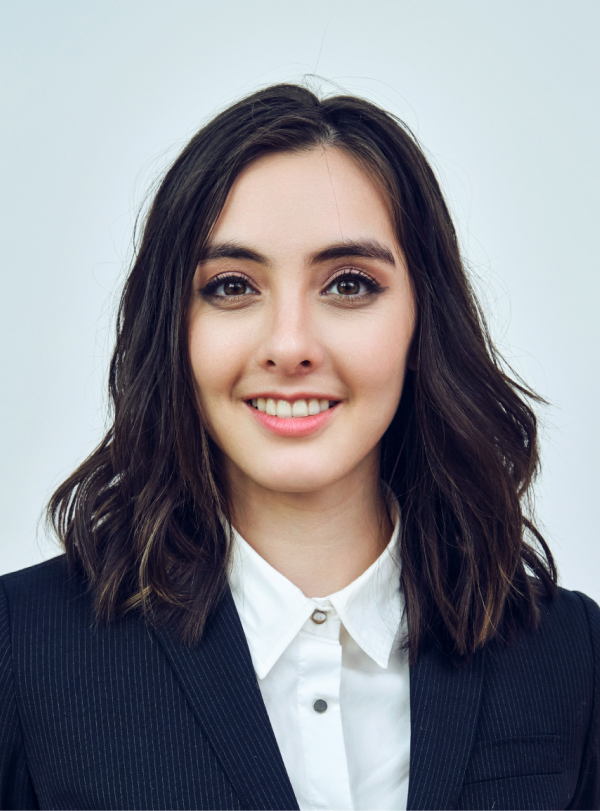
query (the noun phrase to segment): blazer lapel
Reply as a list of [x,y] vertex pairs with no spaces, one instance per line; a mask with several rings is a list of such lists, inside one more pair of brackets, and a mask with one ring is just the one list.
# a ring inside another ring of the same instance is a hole
[[206,736],[210,741],[245,809],[298,809],[298,805],[277,744],[257,682],[246,640],[230,591],[228,589],[218,609],[208,623],[200,644],[194,649],[177,644],[167,631],[158,631],[157,635],[182,685],[188,700]]
[[484,663],[484,651],[478,651],[468,666],[455,667],[441,652],[432,646],[424,652],[410,672],[411,744],[408,808],[415,811],[425,809],[452,809],[461,789],[464,775],[472,747],[481,698]]

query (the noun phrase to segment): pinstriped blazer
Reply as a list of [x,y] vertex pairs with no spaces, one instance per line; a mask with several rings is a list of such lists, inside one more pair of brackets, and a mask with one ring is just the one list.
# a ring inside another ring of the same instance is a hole
[[[0,803],[3,808],[89,809],[292,809],[298,808],[258,687],[244,635],[231,595],[227,594],[210,622],[200,645],[192,650],[176,644],[167,632],[151,631],[139,616],[126,615],[107,628],[95,626],[85,585],[69,575],[63,556],[0,579]],[[412,732],[408,808],[413,809],[600,809],[600,608],[583,594],[561,590],[558,600],[544,607],[543,627],[534,634],[524,634],[507,648],[492,644],[476,655],[468,667],[454,668],[433,648],[425,652],[410,674]]]

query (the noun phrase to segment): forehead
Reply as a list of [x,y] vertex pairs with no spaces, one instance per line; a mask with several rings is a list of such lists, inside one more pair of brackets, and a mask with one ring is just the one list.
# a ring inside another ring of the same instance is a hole
[[237,240],[252,244],[260,241],[263,247],[288,251],[313,249],[319,244],[361,239],[378,239],[394,246],[396,239],[387,201],[376,181],[347,154],[336,148],[318,147],[305,152],[266,155],[244,169],[234,183],[213,231],[211,240]]

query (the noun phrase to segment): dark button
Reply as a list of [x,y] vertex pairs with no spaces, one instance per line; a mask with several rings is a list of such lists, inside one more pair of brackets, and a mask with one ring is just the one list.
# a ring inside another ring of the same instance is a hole
[[315,609],[311,617],[312,621],[317,624],[321,624],[325,622],[327,618],[327,614],[323,611],[319,609]]
[[313,702],[313,708],[317,713],[322,714],[327,710],[328,706],[326,701],[322,699],[318,699]]

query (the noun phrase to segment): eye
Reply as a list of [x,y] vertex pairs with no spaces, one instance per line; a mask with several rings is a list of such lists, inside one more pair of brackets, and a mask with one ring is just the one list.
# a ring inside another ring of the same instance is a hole
[[246,277],[239,275],[229,275],[223,276],[218,276],[209,281],[207,285],[200,291],[203,296],[207,298],[222,298],[222,299],[243,297],[249,294],[257,294],[257,292]]
[[[231,296],[243,295],[248,289],[248,284],[244,281],[237,279],[223,282],[219,285],[214,292],[220,295]],[[220,292],[222,288],[222,292]]]
[[337,276],[327,287],[324,292],[341,298],[354,299],[358,298],[361,299],[371,295],[383,292],[385,288],[381,287],[374,279],[361,271],[355,270],[346,270]]
[[349,278],[344,278],[337,280],[332,287],[334,292],[340,295],[356,295],[361,293],[361,287],[365,287],[364,283],[355,279]]

